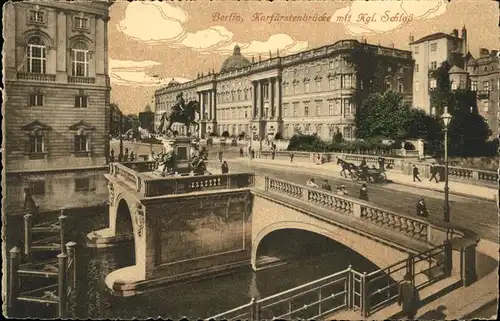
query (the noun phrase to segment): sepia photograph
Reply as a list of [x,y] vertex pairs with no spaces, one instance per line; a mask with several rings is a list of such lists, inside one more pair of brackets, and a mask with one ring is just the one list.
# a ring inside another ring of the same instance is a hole
[[99,0],[13,0],[3,3],[2,94],[2,312],[6,319],[223,320],[461,320],[498,318],[499,272],[500,2],[489,0],[289,0],[261,1],[215,0],[153,1]]

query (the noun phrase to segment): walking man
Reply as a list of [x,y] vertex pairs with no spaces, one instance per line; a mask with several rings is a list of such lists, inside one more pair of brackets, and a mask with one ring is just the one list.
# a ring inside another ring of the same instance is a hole
[[293,162],[294,156],[294,155],[291,151],[290,153],[290,162]]
[[413,165],[413,181],[414,183],[417,179],[419,183],[420,182],[421,182],[420,178],[419,177],[419,170],[417,166],[415,165]]
[[329,184],[327,179],[325,179],[323,183],[321,188],[324,190],[328,191],[332,191],[332,188],[330,184]]
[[437,177],[436,176],[438,173],[438,168],[436,163],[434,163],[430,165],[430,170],[431,176],[429,181],[432,181],[432,179],[435,179],[436,183],[439,183],[439,181]]
[[229,171],[228,165],[226,161],[223,161],[222,165],[221,166],[221,173],[223,174],[227,174]]
[[368,198],[368,196],[367,187],[365,183],[363,183],[361,188],[359,192],[359,199],[366,201],[370,200]]
[[240,157],[243,157],[244,151],[243,152],[243,147],[240,147],[239,154],[240,152]]
[[380,156],[379,158],[378,156],[378,160],[379,168],[380,170],[384,170],[385,163],[385,159],[384,158]]
[[420,304],[420,300],[418,290],[413,286],[412,281],[412,275],[407,273],[404,277],[404,281],[399,284],[398,293],[399,291],[398,300],[398,305],[402,306],[402,311],[405,317],[409,320],[413,320],[417,313]]
[[417,216],[419,216],[427,218],[429,215],[429,213],[427,209],[423,198],[422,197],[418,200],[416,208],[417,212]]

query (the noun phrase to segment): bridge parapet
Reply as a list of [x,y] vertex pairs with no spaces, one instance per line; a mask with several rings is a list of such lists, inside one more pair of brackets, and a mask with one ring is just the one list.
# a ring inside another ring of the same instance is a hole
[[316,189],[289,182],[268,177],[265,177],[265,190],[281,194],[323,207],[334,210],[335,212],[354,217],[372,224],[401,233],[417,240],[436,245],[441,244],[445,239],[462,238],[466,235],[462,230],[456,228],[450,224],[440,223],[438,225],[431,221],[393,212],[383,209],[361,200],[355,199],[345,196],[337,195],[330,192]]
[[152,197],[175,194],[181,194],[200,191],[231,189],[253,187],[255,182],[255,175],[252,173],[240,173],[212,175],[184,176],[156,177],[150,174],[154,169],[155,162],[130,162],[128,163],[114,163],[110,164],[110,174],[115,177],[119,178],[144,197]]

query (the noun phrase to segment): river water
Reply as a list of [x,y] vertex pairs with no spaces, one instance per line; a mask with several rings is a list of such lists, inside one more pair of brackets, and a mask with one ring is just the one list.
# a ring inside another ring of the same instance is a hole
[[[265,297],[320,278],[344,269],[350,264],[358,271],[374,271],[377,267],[356,253],[337,243],[315,234],[296,231],[288,231],[268,239],[265,252],[280,256],[280,252],[290,258],[290,239],[307,239],[308,255],[298,254],[286,264],[254,272],[249,268],[242,268],[229,274],[188,283],[166,287],[131,297],[119,297],[112,294],[103,283],[106,275],[114,270],[134,264],[133,249],[132,245],[106,249],[93,249],[85,247],[85,234],[107,226],[107,213],[90,213],[85,215],[69,216],[68,223],[70,234],[66,240],[77,241],[77,288],[74,304],[74,317],[79,318],[106,319],[124,319],[158,317],[177,319],[185,317],[191,320],[209,317],[247,303],[253,298]],[[43,305],[30,303],[23,306],[19,316],[44,317],[54,317],[55,309]]]

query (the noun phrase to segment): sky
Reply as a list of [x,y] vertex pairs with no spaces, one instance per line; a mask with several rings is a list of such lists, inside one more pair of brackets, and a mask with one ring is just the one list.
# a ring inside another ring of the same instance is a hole
[[[361,1],[282,1],[266,2],[222,0],[216,1],[198,1],[176,2],[118,1],[111,5],[109,27],[109,71],[112,85],[111,102],[116,103],[125,114],[142,112],[148,103],[154,109],[154,91],[166,85],[172,79],[183,82],[196,78],[197,72],[219,71],[223,61],[231,55],[236,44],[241,47],[241,53],[249,59],[261,57],[265,59],[279,51],[280,56],[320,47],[344,39],[365,39],[369,43],[408,50],[409,35],[417,39],[435,32],[451,33],[452,29],[461,29],[465,25],[467,29],[469,51],[477,58],[480,48],[500,49],[499,26],[499,3],[492,0],[447,0]],[[296,21],[300,18],[307,21]]]

